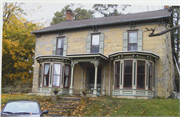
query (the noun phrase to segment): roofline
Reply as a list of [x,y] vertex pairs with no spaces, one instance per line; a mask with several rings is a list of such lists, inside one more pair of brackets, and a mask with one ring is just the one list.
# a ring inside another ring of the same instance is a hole
[[110,24],[123,23],[131,22],[136,21],[143,21],[157,19],[162,18],[166,18],[171,16],[171,13],[170,15],[158,17],[147,18],[131,20],[119,21],[105,23],[101,23],[89,25],[85,25],[75,26],[64,28],[51,29],[39,31],[35,31],[31,32],[34,34],[37,33],[50,32],[54,31],[63,30],[71,29],[80,28],[94,26],[106,25]]

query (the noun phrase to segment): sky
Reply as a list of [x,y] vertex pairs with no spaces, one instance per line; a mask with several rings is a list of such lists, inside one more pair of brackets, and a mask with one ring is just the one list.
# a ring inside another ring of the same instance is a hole
[[[24,6],[27,8],[24,8],[28,10],[39,6],[40,6],[42,7],[31,14],[30,13],[27,17],[28,20],[33,21],[39,22],[40,21],[44,23],[44,21],[45,23],[46,21],[45,26],[48,26],[50,23],[53,17],[55,12],[60,11],[64,8],[64,6],[68,5],[68,3],[55,3],[57,4],[53,3],[32,3],[26,2]],[[126,7],[128,8],[124,11],[123,12],[124,14],[129,13],[141,12],[146,11],[158,10],[163,8],[163,5],[131,5],[130,7]],[[93,4],[82,4],[84,9],[92,10]],[[98,13],[97,14],[96,12],[95,17],[102,17],[102,15]],[[121,11],[121,6],[118,7],[119,11]]]
[[[33,12],[28,12],[28,15],[26,16],[27,20],[36,22],[40,22],[45,23],[45,26],[49,26],[50,23],[53,17],[55,12],[60,11],[64,8],[65,5],[72,3],[77,3],[75,4],[81,3],[84,7],[82,8],[87,9],[92,9],[93,4],[115,4],[130,4],[131,6],[126,9],[123,13],[125,14],[128,13],[132,13],[139,12],[156,10],[163,9],[163,6],[166,5],[178,5],[180,0],[153,0],[149,1],[141,0],[97,0],[99,1],[95,0],[69,0],[65,1],[57,0],[0,0],[2,4],[2,2],[8,2],[6,1],[13,2],[25,2],[24,9],[28,11],[31,9],[37,9]],[[97,13],[96,12],[95,17],[101,17],[103,16]],[[37,10],[38,5],[39,6],[41,6],[41,8]],[[120,8],[119,6],[119,11],[121,11]],[[1,6],[0,8],[2,8]]]

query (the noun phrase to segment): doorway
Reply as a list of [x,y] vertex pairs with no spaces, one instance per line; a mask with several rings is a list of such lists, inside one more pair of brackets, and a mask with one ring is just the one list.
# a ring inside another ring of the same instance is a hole
[[[89,66],[86,68],[86,74],[87,72],[86,77],[86,87],[90,88],[88,89],[92,91],[90,92],[92,95],[94,87],[95,73],[95,67],[92,65]],[[101,90],[101,73],[102,69],[99,65],[98,67],[97,78],[97,92],[99,92],[100,94]]]

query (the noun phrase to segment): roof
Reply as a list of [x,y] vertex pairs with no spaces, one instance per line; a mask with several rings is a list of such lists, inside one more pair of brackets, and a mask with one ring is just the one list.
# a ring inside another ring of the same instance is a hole
[[99,18],[86,19],[82,20],[69,21],[63,22],[50,26],[43,28],[39,30],[34,31],[31,33],[37,33],[50,32],[54,31],[63,30],[79,28],[94,26],[98,26],[110,24],[123,23],[139,21],[151,20],[156,19],[163,18],[167,18],[171,16],[171,12],[168,12],[168,10],[158,10],[154,11],[144,12],[128,14],[124,14],[116,16],[103,17]]

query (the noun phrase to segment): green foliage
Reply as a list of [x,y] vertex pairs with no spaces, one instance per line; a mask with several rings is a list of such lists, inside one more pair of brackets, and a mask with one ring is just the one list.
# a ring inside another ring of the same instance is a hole
[[[105,16],[103,17],[112,16],[121,15],[122,13],[117,10],[117,9],[119,5],[117,4],[94,4],[93,9],[96,10],[94,11],[99,13],[103,15]],[[128,6],[131,6],[129,5],[121,5],[121,8],[123,12]]]
[[34,58],[35,39],[36,39],[35,35],[31,34],[32,31],[41,28],[41,24],[31,22],[27,21],[24,17],[26,14],[22,8],[21,10],[21,5],[23,5],[23,3],[9,3],[5,2],[3,8],[3,38],[2,43],[3,41],[2,52],[2,85],[3,87],[7,85],[16,85],[14,81],[20,81],[24,83],[27,83],[32,84],[32,79],[33,75],[32,70],[33,72],[33,66],[32,66],[34,61],[33,56]]
[[69,4],[71,5],[67,5],[59,12],[58,10],[55,14],[54,12],[54,17],[53,17],[51,22],[50,25],[52,25],[60,23],[66,21],[66,12],[67,10],[71,10],[73,12],[74,16],[74,20],[78,20],[85,19],[94,18],[93,14],[94,12],[95,11],[83,9],[83,6],[79,4],[77,7],[77,8],[74,9],[75,4],[74,6],[74,4]]

